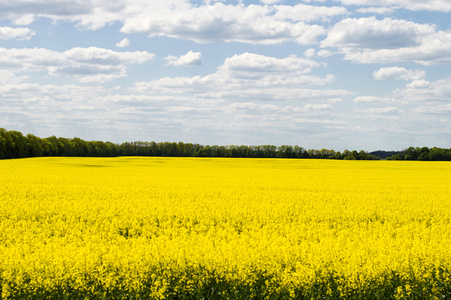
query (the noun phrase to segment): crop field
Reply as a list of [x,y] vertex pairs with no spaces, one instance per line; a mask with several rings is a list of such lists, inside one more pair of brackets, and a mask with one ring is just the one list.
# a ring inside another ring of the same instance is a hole
[[0,282],[2,299],[339,299],[451,299],[451,163],[441,162],[366,161],[266,159],[119,157],[115,158],[37,158],[0,161]]

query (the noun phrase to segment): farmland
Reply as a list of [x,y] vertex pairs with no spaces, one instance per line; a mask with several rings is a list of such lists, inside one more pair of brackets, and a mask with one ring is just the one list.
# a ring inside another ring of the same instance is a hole
[[144,157],[88,158],[47,157],[0,161],[0,279],[2,299],[24,298],[43,299],[265,299],[359,299],[444,299],[451,296],[451,162],[437,162],[301,160],[297,159],[178,158]]

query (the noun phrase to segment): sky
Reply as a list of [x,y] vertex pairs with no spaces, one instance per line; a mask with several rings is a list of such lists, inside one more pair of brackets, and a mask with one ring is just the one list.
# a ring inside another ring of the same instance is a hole
[[306,149],[363,150],[401,150],[410,146],[451,148],[451,1],[447,0],[232,0],[0,0],[0,127],[42,137],[53,136],[120,143],[133,141],[188,142],[209,145],[298,145]]

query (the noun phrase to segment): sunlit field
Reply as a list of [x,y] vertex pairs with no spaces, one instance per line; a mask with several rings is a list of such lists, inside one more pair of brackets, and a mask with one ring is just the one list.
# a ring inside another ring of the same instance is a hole
[[267,159],[228,159],[119,157],[115,158],[42,158],[0,161],[0,280],[2,299],[292,299],[451,299],[451,163],[440,162],[356,161]]

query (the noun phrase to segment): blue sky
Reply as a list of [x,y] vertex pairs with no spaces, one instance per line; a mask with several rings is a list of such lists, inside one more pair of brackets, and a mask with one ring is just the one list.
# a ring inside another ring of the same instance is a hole
[[316,0],[290,1],[264,0],[257,1],[119,0],[113,2],[102,0],[17,0],[13,2],[0,0],[0,127],[46,137],[50,135],[117,142],[136,141],[178,141],[204,144],[235,145],[299,145],[308,149],[401,150],[410,146],[451,147],[451,2],[447,0],[420,1],[414,0],[345,0],[324,1]]

